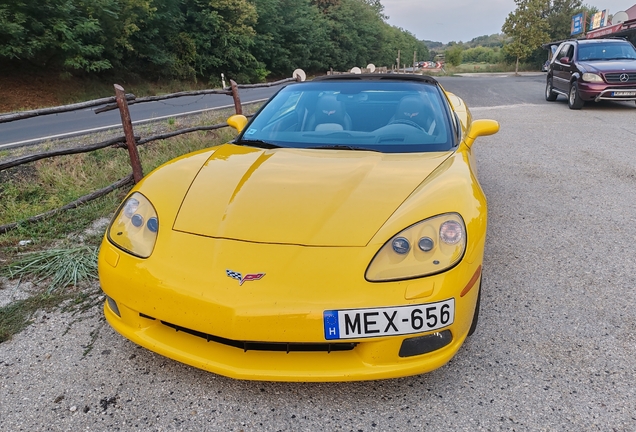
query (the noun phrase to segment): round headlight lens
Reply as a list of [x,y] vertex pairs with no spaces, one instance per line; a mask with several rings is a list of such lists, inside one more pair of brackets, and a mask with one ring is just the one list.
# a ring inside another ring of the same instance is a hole
[[425,252],[428,252],[432,250],[434,246],[434,244],[433,240],[429,237],[423,237],[419,240],[418,245],[419,249]]
[[144,220],[142,216],[138,214],[134,214],[131,219],[132,225],[138,228],[142,226],[144,222]]
[[394,251],[398,254],[402,255],[407,254],[410,250],[410,244],[408,240],[406,238],[402,237],[396,237],[392,242],[392,246]]
[[443,242],[447,244],[452,245],[459,243],[463,238],[463,230],[461,225],[458,221],[450,220],[443,223],[440,228],[440,238]]
[[150,231],[154,233],[158,232],[158,219],[155,217],[151,217],[149,220],[148,218],[147,227]]

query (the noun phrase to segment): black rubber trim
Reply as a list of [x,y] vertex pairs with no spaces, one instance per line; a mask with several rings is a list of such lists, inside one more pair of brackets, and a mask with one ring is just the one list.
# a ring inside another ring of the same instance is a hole
[[[229,339],[209,334],[177,325],[161,320],[160,322],[166,326],[172,328],[178,332],[186,333],[204,339],[209,342],[214,342],[234,347],[246,351],[250,350],[257,351],[296,352],[325,352],[329,353],[333,351],[349,351],[354,349],[357,343],[308,343],[286,342],[272,342],[242,341]],[[139,316],[149,319],[156,319],[140,313]]]

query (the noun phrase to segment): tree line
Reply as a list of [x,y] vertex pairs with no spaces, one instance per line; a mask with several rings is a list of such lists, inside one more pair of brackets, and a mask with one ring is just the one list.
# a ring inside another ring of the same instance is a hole
[[221,72],[243,83],[263,81],[267,76],[289,76],[294,69],[302,68],[307,71],[344,70],[373,63],[379,66],[390,66],[395,63],[397,50],[408,53],[418,52],[419,59],[428,59],[429,54],[426,45],[409,32],[388,24],[380,0],[0,0],[0,63],[17,67],[28,67],[43,70],[54,70],[73,75],[125,75],[150,79],[175,79],[219,82]]

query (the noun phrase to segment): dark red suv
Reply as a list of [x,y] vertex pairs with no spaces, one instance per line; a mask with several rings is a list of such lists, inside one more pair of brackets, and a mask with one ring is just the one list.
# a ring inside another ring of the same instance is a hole
[[581,109],[585,102],[607,100],[636,101],[636,50],[630,42],[622,39],[590,39],[588,40],[571,40],[563,42],[559,47],[548,68],[545,96],[546,100],[551,101],[556,100],[558,95],[564,95],[568,100],[568,104],[571,109]]

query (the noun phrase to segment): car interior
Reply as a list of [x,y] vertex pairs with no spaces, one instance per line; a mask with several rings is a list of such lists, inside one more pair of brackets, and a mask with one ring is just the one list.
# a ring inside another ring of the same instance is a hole
[[451,131],[453,126],[449,120],[450,111],[436,86],[427,84],[386,85],[370,85],[362,83],[319,83],[314,85],[289,86],[277,94],[261,111],[255,120],[246,127],[236,142],[251,143],[261,141],[276,147],[312,148],[319,147],[324,148],[346,146],[362,149],[388,152],[437,151],[449,150],[456,144]]

